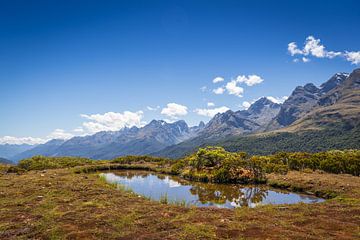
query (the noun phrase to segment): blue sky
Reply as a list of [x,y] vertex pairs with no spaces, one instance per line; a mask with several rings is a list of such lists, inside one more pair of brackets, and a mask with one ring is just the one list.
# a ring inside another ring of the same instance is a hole
[[[192,126],[201,120],[208,121],[214,112],[227,109],[238,110],[243,108],[244,102],[250,102],[262,96],[270,96],[278,98],[289,95],[296,86],[311,82],[319,85],[336,72],[349,72],[360,65],[357,61],[360,48],[360,1],[255,1],[88,1],[52,1],[14,1],[0,1],[0,81],[1,85],[0,108],[0,141],[4,136],[48,139],[54,137],[88,134],[101,130],[114,130],[123,126],[142,125],[154,119],[166,119],[170,121],[183,118]],[[293,41],[298,45],[289,52],[287,45]],[[250,86],[254,76],[261,78],[258,84]],[[215,77],[224,77],[224,82],[212,83]],[[222,87],[224,94],[214,94],[213,90]],[[309,49],[304,48],[305,42],[313,47]],[[225,86],[232,80],[236,81],[233,85]]]

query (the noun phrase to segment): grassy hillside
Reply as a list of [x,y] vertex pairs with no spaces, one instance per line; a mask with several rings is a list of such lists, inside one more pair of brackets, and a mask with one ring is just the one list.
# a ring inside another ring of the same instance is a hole
[[293,133],[278,133],[266,136],[240,137],[231,138],[217,143],[229,151],[244,151],[250,154],[257,154],[261,155],[272,154],[281,151],[292,152],[296,151],[317,152],[338,149],[342,150],[345,149],[360,149],[360,126],[347,131],[348,130],[341,128],[329,128],[325,130],[318,130]]
[[346,149],[360,149],[360,127],[358,124],[356,127],[352,128],[346,125],[334,125],[322,130],[311,130],[300,132],[282,132],[260,135],[245,136],[231,137],[219,140],[205,140],[201,138],[195,138],[184,142],[177,145],[169,147],[153,155],[170,157],[171,158],[179,158],[194,152],[200,147],[212,145],[222,146],[227,150],[232,152],[239,151],[247,152],[252,155],[263,155],[272,154],[281,151],[294,152],[298,151],[311,152],[317,152],[337,149],[341,150]]

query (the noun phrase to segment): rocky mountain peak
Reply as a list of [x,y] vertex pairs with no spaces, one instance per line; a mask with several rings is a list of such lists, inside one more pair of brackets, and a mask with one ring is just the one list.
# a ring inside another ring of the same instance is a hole
[[272,102],[271,100],[266,97],[263,97],[259,99],[250,106],[247,111],[251,114],[258,113],[260,113],[263,109],[267,107],[267,108],[271,108],[271,109],[275,108],[279,108],[280,106],[280,104]]
[[305,91],[312,93],[316,93],[320,91],[319,90],[315,85],[311,83],[306,83],[308,84],[304,85],[304,87],[303,87]]
[[336,73],[336,74],[332,76],[329,80],[324,83],[320,85],[320,88],[322,93],[326,93],[330,91],[343,82],[344,82],[347,77],[349,77],[349,73]]
[[204,128],[205,127],[205,123],[202,121],[200,121],[198,127],[200,128]]

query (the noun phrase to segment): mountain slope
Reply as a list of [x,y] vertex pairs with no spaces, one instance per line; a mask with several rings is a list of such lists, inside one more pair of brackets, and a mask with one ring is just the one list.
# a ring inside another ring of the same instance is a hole
[[5,158],[0,157],[0,164],[14,164],[12,161]]
[[12,157],[11,160],[12,160],[16,162],[22,159],[31,157],[37,155],[51,156],[54,150],[55,151],[63,142],[64,144],[64,140],[54,139],[42,144],[40,144],[33,148],[26,151],[20,153]]
[[283,129],[283,131],[298,131],[308,129],[322,128],[325,126],[332,126],[340,123],[347,126],[348,130],[358,125],[360,121],[360,69],[356,69],[344,80],[338,85],[320,97],[316,105],[305,115],[300,119],[293,123],[289,129]]
[[267,155],[282,151],[294,152],[298,151],[315,152],[331,150],[352,149],[360,149],[360,125],[354,127],[348,130],[347,126],[337,125],[320,130],[311,130],[296,132],[275,132],[260,135],[234,136],[228,138],[217,140],[204,140],[200,138],[191,139],[191,141],[185,141],[177,145],[168,147],[152,155],[171,158],[180,158],[197,151],[198,147],[215,146],[222,146],[228,151],[242,151],[254,155]]
[[7,158],[5,159],[10,159],[14,156],[20,153],[28,150],[32,148],[36,147],[36,145],[20,144],[1,144],[0,147],[0,157]]
[[272,130],[278,129],[289,126],[295,122],[303,117],[311,111],[318,105],[318,102],[323,96],[327,94],[335,88],[342,84],[349,75],[350,74],[344,73],[337,73],[324,83],[318,88],[310,82],[304,86],[298,86],[283,104],[278,115],[269,124],[266,129],[267,131]]
[[233,135],[243,134],[247,134],[259,131],[265,127],[278,113],[280,109],[280,104],[274,103],[265,97],[258,100],[250,106],[248,110],[238,111],[234,112],[230,110],[224,113],[219,113],[214,116],[205,127],[203,131],[199,132],[200,137],[210,139],[222,138]]

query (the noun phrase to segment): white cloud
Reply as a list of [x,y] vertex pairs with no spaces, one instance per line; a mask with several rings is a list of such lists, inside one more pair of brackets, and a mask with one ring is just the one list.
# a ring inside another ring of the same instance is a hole
[[199,89],[203,92],[205,92],[207,89],[207,87],[205,86],[203,86]]
[[244,89],[241,87],[237,86],[238,81],[237,80],[233,80],[229,82],[225,85],[226,89],[230,95],[234,95],[240,97],[242,97],[242,93],[243,95]]
[[78,133],[83,133],[84,131],[85,130],[81,127],[76,127],[78,128],[73,129],[73,132]]
[[128,111],[124,111],[123,113],[109,112],[102,114],[95,114],[89,115],[85,114],[81,114],[81,117],[88,119],[89,121],[83,123],[83,127],[90,133],[95,133],[101,131],[116,131],[121,129],[125,127],[130,127],[135,126],[140,127],[146,124],[142,121],[143,117],[143,111],[132,112]]
[[26,144],[33,145],[45,143],[47,140],[41,138],[25,137],[19,137],[7,136],[3,136],[5,137],[0,137],[0,144]]
[[129,127],[136,126],[141,127],[146,123],[142,121],[143,115],[143,111],[133,112],[126,111],[122,113],[109,112],[104,114],[95,114],[89,115],[85,114],[81,114],[81,117],[88,119],[89,121],[84,122],[82,127],[78,127],[69,132],[62,129],[56,129],[44,138],[24,137],[18,137],[8,136],[0,137],[0,144],[28,144],[32,145],[37,144],[41,144],[53,139],[62,139],[66,140],[71,138],[75,136],[83,136],[95,133],[101,131],[115,131],[119,130],[124,127]]
[[145,107],[147,108],[147,110],[152,111],[156,111],[161,108],[160,107],[160,106],[153,107],[149,106]]
[[213,83],[217,83],[225,81],[224,80],[224,78],[222,77],[217,77],[213,79]]
[[297,44],[294,42],[292,42],[288,44],[288,50],[292,57],[293,56],[297,54],[301,54],[303,53],[302,50],[298,49]]
[[310,59],[305,57],[302,57],[302,61],[305,63],[310,61]]
[[245,101],[242,103],[242,107],[244,107],[244,109],[248,109],[251,105],[252,104],[247,101]]
[[161,114],[165,115],[171,118],[177,118],[178,116],[182,116],[187,115],[187,108],[186,106],[175,103],[168,103],[166,107],[162,109]]
[[356,51],[358,52],[347,52],[346,51],[345,56],[347,60],[348,61],[349,61],[353,64],[359,64],[360,62],[360,51]]
[[254,75],[248,75],[247,77],[244,75],[239,75],[236,80],[236,81],[240,83],[244,83],[248,86],[252,86],[258,84],[259,84],[264,81],[263,80],[260,76]]
[[65,131],[66,130],[60,129],[55,129],[54,131],[49,134],[47,138],[50,139],[69,139],[73,137],[74,135]]
[[44,138],[30,137],[18,137],[8,136],[0,137],[0,144],[25,144],[34,145],[46,143],[48,141],[54,139],[69,139],[74,136],[73,134],[69,133],[62,129],[54,129],[56,130],[52,131],[49,135]]
[[220,107],[211,109],[195,109],[194,112],[195,112],[199,115],[208,117],[212,117],[216,115],[217,113],[221,113],[225,112],[229,110],[229,108],[225,106]]
[[306,43],[303,50],[303,54],[308,55],[310,54],[316,57],[321,58],[325,57],[326,55],[325,47],[324,46],[320,44],[320,39],[316,39],[312,36],[308,36],[306,40]]
[[[336,57],[344,57],[345,59],[353,64],[359,64],[360,62],[360,52],[354,52],[344,51],[346,52],[328,51],[326,50],[325,46],[320,43],[320,39],[316,39],[316,38],[312,36],[308,36],[306,39],[303,49],[299,49],[296,43],[292,42],[288,44],[288,52],[289,52],[291,56],[299,55],[316,57],[317,58],[325,58],[332,59]],[[303,57],[302,60],[305,63],[310,61],[311,60],[307,57]],[[299,60],[294,58],[293,62],[298,62]]]
[[289,96],[277,97],[267,96],[266,98],[271,101],[278,104],[282,104],[288,97]]
[[343,54],[340,52],[336,52],[330,51],[328,52],[327,53],[327,57],[331,59],[338,56],[342,56]]
[[207,105],[209,107],[214,107],[216,105],[212,102],[208,102]]
[[223,87],[220,87],[215,89],[214,88],[213,92],[218,95],[223,94],[225,90]]
[[260,76],[254,74],[246,76],[244,75],[240,75],[235,79],[233,79],[225,84],[225,85],[215,89],[213,89],[213,93],[218,94],[223,94],[226,90],[228,94],[233,95],[240,97],[242,97],[244,92],[244,88],[240,87],[239,84],[245,84],[248,86],[253,86],[261,83],[265,80],[260,77]]

